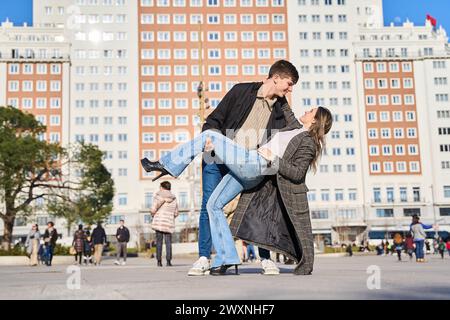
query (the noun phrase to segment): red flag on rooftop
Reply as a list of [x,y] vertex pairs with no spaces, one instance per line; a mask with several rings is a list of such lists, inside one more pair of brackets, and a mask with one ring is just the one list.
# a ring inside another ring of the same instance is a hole
[[427,14],[426,19],[431,23],[433,27],[436,27],[437,25],[437,20],[433,17],[431,15]]

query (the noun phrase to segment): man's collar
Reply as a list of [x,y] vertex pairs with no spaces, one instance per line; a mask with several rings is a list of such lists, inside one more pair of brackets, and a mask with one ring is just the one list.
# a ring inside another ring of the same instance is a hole
[[265,98],[263,92],[263,84],[259,89],[257,93],[257,98],[265,100],[268,104],[270,110],[272,110],[273,106],[277,100],[279,98],[275,97],[273,99]]

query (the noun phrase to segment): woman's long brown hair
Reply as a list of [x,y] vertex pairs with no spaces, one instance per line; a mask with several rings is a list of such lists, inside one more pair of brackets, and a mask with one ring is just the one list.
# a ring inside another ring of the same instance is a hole
[[318,107],[315,117],[315,122],[310,126],[309,131],[316,145],[316,151],[315,156],[312,161],[310,165],[314,172],[317,172],[317,164],[320,157],[325,146],[325,136],[330,130],[332,126],[333,121],[331,112],[326,108],[322,107]]

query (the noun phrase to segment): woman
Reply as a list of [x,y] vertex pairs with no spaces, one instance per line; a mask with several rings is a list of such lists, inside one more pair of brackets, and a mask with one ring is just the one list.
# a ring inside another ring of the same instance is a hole
[[29,256],[30,260],[30,266],[37,266],[38,262],[38,255],[40,244],[40,233],[37,224],[33,224],[32,229],[29,233],[27,237],[25,245],[27,249],[27,255]]
[[86,237],[85,233],[83,230],[83,225],[79,224],[78,229],[74,234],[73,242],[72,245],[75,249],[76,253],[75,254],[75,264],[77,264],[81,265],[84,252],[84,249]]
[[47,224],[47,228],[44,233],[44,243],[45,251],[44,249],[45,262],[47,266],[51,266],[52,264],[53,256],[53,252],[56,246],[56,242],[59,236],[57,231],[55,227],[54,226],[54,222],[50,221]]
[[[304,128],[278,132],[271,140],[257,150],[247,150],[221,134],[214,131],[207,130],[193,140],[180,146],[160,159],[160,162],[150,162],[147,158],[140,161],[147,172],[158,171],[162,172],[155,180],[164,175],[169,174],[175,177],[179,176],[199,152],[214,150],[215,155],[229,168],[230,173],[224,177],[211,196],[208,202],[207,207],[210,218],[212,240],[217,253],[213,263],[210,274],[224,274],[229,267],[235,266],[237,271],[237,266],[241,263],[229,228],[222,208],[244,190],[249,190],[255,188],[264,180],[267,175],[275,175],[282,168],[282,174],[294,181],[304,181],[307,169],[311,166],[315,169],[324,144],[324,135],[328,133],[331,128],[332,116],[329,110],[319,106],[307,112],[300,119]],[[306,163],[298,164],[284,158],[286,149],[294,142],[300,144],[295,147],[306,155],[301,160]],[[295,170],[301,166],[302,170]]]
[[426,236],[425,229],[430,229],[434,227],[431,225],[427,225],[420,222],[420,217],[417,215],[413,215],[412,218],[412,222],[410,226],[410,231],[413,237],[414,242],[415,246],[416,261],[420,263],[425,262],[424,255],[425,255],[424,250],[424,243],[426,239]]

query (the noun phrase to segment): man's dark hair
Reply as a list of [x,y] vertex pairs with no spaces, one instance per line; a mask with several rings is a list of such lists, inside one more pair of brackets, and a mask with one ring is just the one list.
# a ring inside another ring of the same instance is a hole
[[119,222],[126,222],[122,219],[121,218]]
[[169,190],[170,192],[171,188],[171,183],[167,181],[165,181],[160,184],[160,186],[165,190]]
[[47,225],[49,224],[52,226],[50,227],[54,227],[54,223],[51,221],[50,220],[47,224]]
[[279,60],[272,65],[269,71],[269,79],[271,78],[276,74],[280,75],[282,78],[291,77],[295,85],[298,82],[299,78],[299,74],[296,68],[293,64],[288,61],[284,60]]

